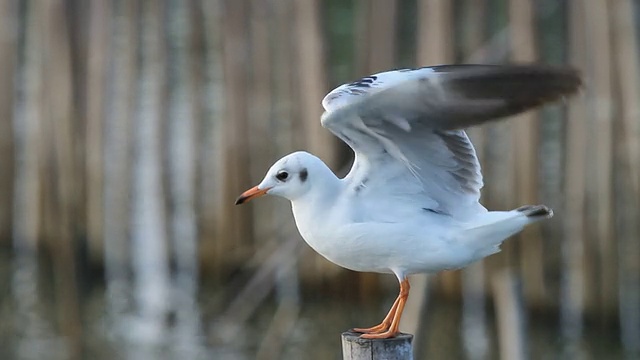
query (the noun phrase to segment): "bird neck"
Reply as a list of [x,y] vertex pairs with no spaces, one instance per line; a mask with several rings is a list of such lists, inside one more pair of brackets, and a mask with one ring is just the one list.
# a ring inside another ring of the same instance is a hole
[[317,166],[311,175],[313,178],[313,182],[307,191],[297,198],[291,201],[294,211],[298,210],[306,212],[318,207],[326,208],[336,200],[340,193],[343,185],[341,180],[322,162],[321,166]]

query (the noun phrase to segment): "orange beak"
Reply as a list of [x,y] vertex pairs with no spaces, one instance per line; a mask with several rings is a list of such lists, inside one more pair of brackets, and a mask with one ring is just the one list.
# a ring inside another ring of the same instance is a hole
[[270,189],[271,188],[260,189],[256,186],[242,193],[236,200],[235,204],[237,205],[242,204],[251,200],[254,198],[260,197],[266,194]]

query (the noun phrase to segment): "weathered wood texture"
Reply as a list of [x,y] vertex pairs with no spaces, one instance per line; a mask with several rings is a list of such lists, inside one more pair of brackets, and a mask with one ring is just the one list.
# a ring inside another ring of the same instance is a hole
[[400,334],[396,337],[388,339],[364,339],[360,338],[360,334],[345,331],[342,335],[342,340],[343,360],[413,360],[412,342],[413,336],[409,334]]

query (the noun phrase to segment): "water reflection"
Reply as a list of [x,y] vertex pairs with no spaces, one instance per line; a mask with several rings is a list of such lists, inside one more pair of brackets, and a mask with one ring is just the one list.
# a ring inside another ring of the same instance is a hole
[[10,354],[15,353],[19,358],[30,359],[64,359],[68,356],[63,338],[58,335],[55,329],[54,320],[49,314],[53,314],[52,303],[39,301],[43,298],[51,298],[38,290],[38,263],[34,254],[24,253],[18,255],[10,265],[11,285],[11,296],[9,300],[12,306],[5,316],[9,316],[13,319],[8,319],[3,316],[2,322],[8,322],[13,324],[13,334],[12,339],[13,349],[9,349],[7,358],[11,358]]
[[[240,291],[213,285],[199,285],[192,279],[177,271],[169,277],[168,292],[164,308],[154,320],[136,303],[134,283],[126,278],[102,286],[100,279],[85,277],[89,282],[83,285],[80,302],[83,325],[81,354],[75,355],[71,343],[61,332],[60,305],[56,303],[53,275],[48,263],[35,254],[26,253],[10,255],[6,252],[0,252],[0,352],[0,359],[94,359],[99,358],[124,359],[340,359],[340,332],[354,325],[375,324],[393,300],[394,288],[383,296],[367,299],[332,297],[324,290],[306,288],[302,299],[295,278],[295,256],[288,256],[289,262],[276,257],[272,274],[275,280],[274,286],[244,319],[232,318],[226,312]],[[433,295],[422,321],[426,331],[421,343],[426,345],[425,357],[431,359],[498,358],[498,341],[494,313],[490,305],[470,303],[476,294],[461,303]],[[561,340],[558,312],[529,315],[527,338],[530,359],[561,358],[568,354]],[[581,359],[624,359],[615,323],[607,327],[586,319],[583,340],[576,345]],[[483,330],[483,342],[474,344],[467,337],[477,335],[478,328],[462,331],[472,321],[481,321]]]

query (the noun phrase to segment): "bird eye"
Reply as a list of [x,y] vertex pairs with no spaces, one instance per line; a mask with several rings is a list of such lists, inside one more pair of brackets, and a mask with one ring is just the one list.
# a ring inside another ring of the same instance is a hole
[[288,177],[289,176],[288,172],[284,171],[279,171],[281,172],[277,173],[276,178],[280,181],[285,181]]

